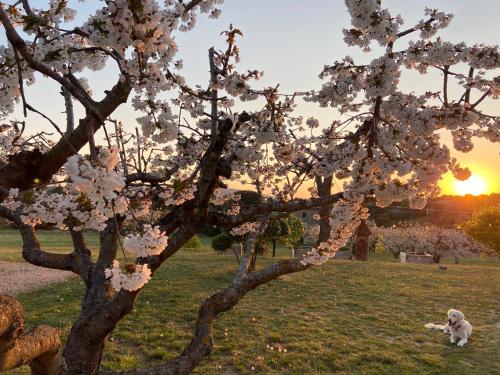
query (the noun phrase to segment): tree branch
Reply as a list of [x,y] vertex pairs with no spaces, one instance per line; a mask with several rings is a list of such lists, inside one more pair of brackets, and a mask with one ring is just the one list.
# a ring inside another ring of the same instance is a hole
[[90,111],[102,121],[105,117],[102,116],[95,104],[96,104],[86,93],[73,84],[70,80],[59,75],[54,71],[34,59],[31,55],[25,42],[16,31],[9,18],[2,4],[0,2],[0,20],[4,26],[6,35],[13,48],[18,51],[31,68],[55,80],[67,89],[74,97],[78,99],[85,108]]
[[0,372],[7,371],[26,364],[30,364],[32,375],[59,375],[63,373],[63,366],[62,359],[60,355],[61,344],[58,331],[54,328],[47,326],[39,326],[28,332],[24,333],[24,314],[22,306],[14,297],[0,295]]
[[71,231],[71,233],[75,249],[72,253],[66,254],[53,253],[42,250],[33,227],[25,224],[18,224],[23,242],[23,248],[22,253],[25,260],[34,265],[52,269],[70,271],[80,276],[87,283],[89,279],[89,272],[93,265],[90,256],[90,252],[86,247],[84,242],[82,233]]
[[[60,139],[51,149],[42,155],[39,150],[27,151],[21,152],[11,157],[8,164],[0,168],[0,186],[7,188],[17,188],[24,190],[35,186],[35,179],[39,180],[38,184],[43,184],[48,182],[52,177],[75,151],[80,149],[88,142],[87,129],[87,125],[90,124],[95,132],[103,123],[94,117],[92,114],[89,114],[79,122],[79,126],[72,132],[65,137]],[[107,92],[105,98],[96,104],[100,112],[104,117],[108,117],[117,107],[126,101],[131,90],[129,85],[125,82],[119,81],[111,90]],[[0,190],[0,201],[4,199],[5,195]]]

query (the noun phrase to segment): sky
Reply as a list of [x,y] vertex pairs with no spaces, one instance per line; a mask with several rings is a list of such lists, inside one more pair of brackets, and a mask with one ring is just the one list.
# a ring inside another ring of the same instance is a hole
[[[242,60],[239,70],[254,69],[263,70],[265,74],[261,84],[265,86],[280,84],[281,92],[305,91],[319,88],[321,84],[318,75],[325,64],[330,64],[348,55],[365,62],[370,61],[380,50],[375,47],[372,54],[365,54],[358,48],[346,46],[342,39],[342,29],[349,26],[349,16],[342,0],[227,0],[221,5],[222,15],[215,21],[205,16],[198,17],[198,26],[192,31],[175,36],[179,47],[179,57],[184,60],[184,75],[189,83],[206,85],[208,74],[208,50],[212,45],[223,50],[225,41],[219,34],[231,24],[242,30],[244,36],[239,42]],[[401,14],[406,26],[410,27],[423,17],[425,6],[442,10],[456,15],[451,25],[439,34],[443,39],[456,42],[500,44],[498,17],[500,13],[500,0],[438,0],[416,1],[384,0],[383,6],[389,8],[393,15]],[[471,169],[474,177],[486,182],[488,192],[500,192],[500,146],[484,141],[478,141],[474,150],[466,154],[454,152],[454,156]],[[59,123],[64,124],[64,104],[57,85],[43,79],[28,90],[28,98],[37,109],[43,109]],[[417,73],[403,74],[400,87],[405,91],[414,91],[418,93],[440,88],[441,83],[439,75],[422,76]],[[100,72],[91,72],[89,76],[92,89],[97,99],[102,96],[103,91],[111,87],[117,76],[116,68],[110,67]],[[316,105],[301,103],[296,110],[305,117],[314,116],[323,124],[327,125],[338,116],[333,110],[319,110]],[[70,0],[68,4],[81,11],[77,21],[85,20],[86,16],[101,4],[97,1],[78,2]],[[121,120],[131,128],[135,126],[135,115],[127,104],[119,109],[114,117]],[[47,129],[51,126],[35,115],[29,115],[27,122],[35,130]],[[486,103],[480,108],[491,115],[500,115],[500,101]],[[447,175],[442,183],[443,193],[455,194],[454,179]],[[33,1],[34,6],[45,4],[45,1]],[[450,144],[450,137],[443,133],[444,139]],[[16,111],[16,118],[22,117],[21,111]]]

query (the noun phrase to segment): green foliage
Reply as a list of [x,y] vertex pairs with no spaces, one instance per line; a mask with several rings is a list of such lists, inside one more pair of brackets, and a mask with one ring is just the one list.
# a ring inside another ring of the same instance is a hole
[[465,232],[478,241],[491,248],[500,256],[500,204],[482,207],[475,211],[472,217],[462,225]]
[[224,232],[214,237],[211,242],[211,246],[214,250],[219,252],[223,252],[229,249],[232,245],[234,241],[233,237],[229,234]]
[[385,249],[383,245],[380,241],[376,241],[375,244],[374,249],[375,253],[380,254],[384,253],[385,251]]
[[261,236],[262,240],[274,241],[279,240],[282,236],[282,226],[281,221],[282,223],[283,219],[271,218],[269,221],[267,226],[264,232]]
[[264,232],[260,238],[264,241],[275,243],[278,241],[282,241],[288,247],[292,247],[302,240],[305,230],[302,220],[293,215],[283,218],[271,218]]
[[279,235],[283,238],[285,238],[291,235],[291,230],[288,220],[280,220],[279,223]]
[[262,255],[266,254],[269,250],[269,242],[264,239],[260,238],[256,240],[255,245],[255,253],[258,255]]
[[201,249],[202,245],[200,238],[196,235],[184,244],[184,248],[197,250]]
[[293,247],[302,241],[305,233],[305,228],[304,224],[300,218],[294,215],[290,215],[287,221],[290,231],[290,232],[286,238],[285,241],[288,247]]

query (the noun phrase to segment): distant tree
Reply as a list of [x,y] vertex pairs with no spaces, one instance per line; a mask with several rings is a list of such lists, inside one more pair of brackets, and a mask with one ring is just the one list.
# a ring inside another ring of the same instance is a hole
[[259,238],[272,244],[272,256],[276,257],[276,249],[278,241],[283,242],[288,247],[292,247],[302,240],[305,232],[304,225],[301,219],[293,215],[291,215],[284,218],[274,218],[270,220],[264,232]]
[[448,256],[454,258],[457,264],[462,256],[475,256],[484,253],[488,253],[489,249],[481,243],[475,240],[462,231],[455,229],[449,229],[435,226],[407,225],[408,226],[385,228],[376,228],[374,232],[381,247],[390,252],[397,258],[401,252],[411,252],[419,254],[427,254],[432,255],[435,263],[439,263],[442,257]]
[[465,232],[478,241],[493,249],[500,258],[500,203],[492,206],[485,206],[477,209],[469,220],[462,225]]
[[305,234],[305,226],[302,220],[298,217],[294,215],[290,215],[287,220],[288,228],[289,226],[290,232],[284,240],[285,243],[289,248],[293,247],[299,243],[303,242]]
[[290,228],[288,224],[286,219],[280,218],[272,218],[269,222],[264,232],[259,238],[264,242],[269,242],[272,246],[272,256],[275,257],[276,255],[276,250],[277,242],[282,239],[286,238],[290,233]]
[[223,252],[229,249],[232,245],[234,241],[234,238],[230,234],[223,232],[222,233],[214,237],[211,242],[211,246],[214,250],[219,252]]

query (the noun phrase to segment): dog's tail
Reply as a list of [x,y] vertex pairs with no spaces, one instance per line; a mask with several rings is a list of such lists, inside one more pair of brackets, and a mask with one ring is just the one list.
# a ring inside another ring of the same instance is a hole
[[425,327],[429,329],[444,330],[445,328],[445,326],[443,325],[439,325],[431,323],[427,323],[426,325],[425,323]]

